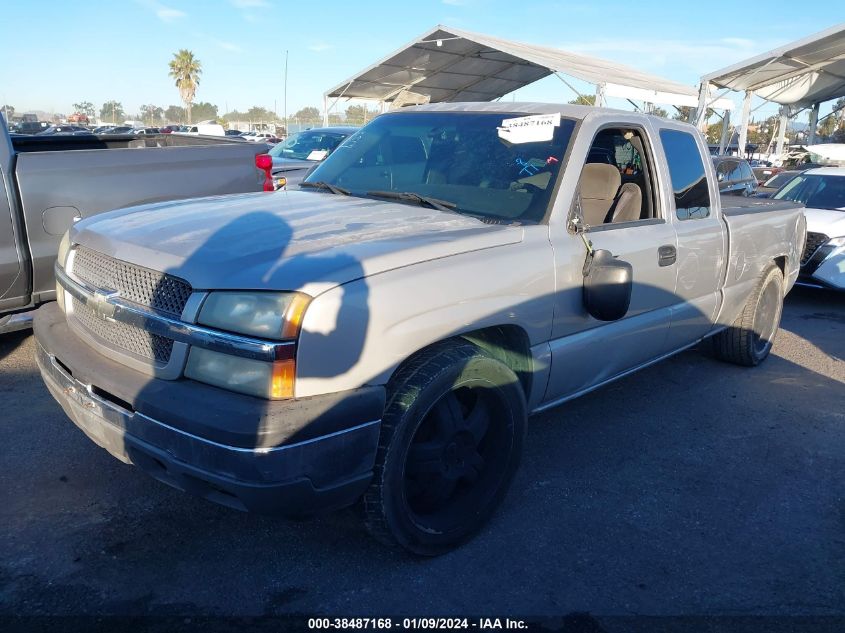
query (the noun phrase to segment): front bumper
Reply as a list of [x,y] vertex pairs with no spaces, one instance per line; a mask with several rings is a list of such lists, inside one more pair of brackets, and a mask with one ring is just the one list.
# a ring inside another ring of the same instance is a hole
[[799,285],[845,291],[845,253],[839,252],[830,252],[827,246],[821,246],[805,265],[800,268],[797,284]]
[[288,401],[268,401],[226,391],[189,380],[164,380],[147,377],[94,351],[72,332],[58,306],[52,302],[37,310],[34,322],[38,364],[48,389],[74,423],[97,444],[122,461],[134,465],[166,484],[233,508],[271,514],[301,515],[352,504],[363,492],[371,479],[384,403],[384,388],[374,387],[329,396]]

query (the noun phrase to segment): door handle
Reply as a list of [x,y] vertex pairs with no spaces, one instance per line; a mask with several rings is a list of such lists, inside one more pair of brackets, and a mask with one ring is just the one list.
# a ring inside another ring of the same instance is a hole
[[671,245],[665,245],[658,248],[658,262],[660,267],[664,267],[676,263],[677,253],[675,246]]

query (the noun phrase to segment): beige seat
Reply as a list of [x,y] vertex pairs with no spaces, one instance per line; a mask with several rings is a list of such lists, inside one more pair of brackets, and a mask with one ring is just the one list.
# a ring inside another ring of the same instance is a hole
[[604,163],[587,163],[584,167],[580,178],[579,187],[584,218],[587,225],[596,226],[603,224],[619,189],[621,182],[621,177],[617,167]]
[[642,199],[642,193],[640,188],[637,184],[629,182],[622,185],[617,196],[612,213],[612,217],[611,221],[614,223],[629,222],[639,220],[641,215]]

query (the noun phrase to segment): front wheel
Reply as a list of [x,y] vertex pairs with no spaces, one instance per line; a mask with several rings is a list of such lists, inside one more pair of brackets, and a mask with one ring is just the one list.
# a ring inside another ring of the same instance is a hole
[[783,290],[784,282],[781,270],[772,264],[764,270],[760,280],[749,298],[741,314],[730,327],[711,337],[711,349],[714,355],[721,360],[744,366],[756,366],[769,355],[780,324],[784,294]]
[[504,496],[519,464],[527,423],[525,395],[517,377],[513,371],[472,344],[460,341],[438,344],[420,353],[400,369],[388,385],[388,399],[384,415],[373,481],[364,496],[365,519],[368,530],[381,541],[398,545],[413,553],[431,556],[443,553],[466,541],[487,521]]

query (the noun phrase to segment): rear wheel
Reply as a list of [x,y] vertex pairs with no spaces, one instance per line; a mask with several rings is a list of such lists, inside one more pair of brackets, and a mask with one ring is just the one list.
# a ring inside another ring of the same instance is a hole
[[514,372],[473,345],[465,342],[445,342],[423,351],[398,372],[390,382],[373,482],[364,497],[365,520],[369,531],[380,540],[422,555],[435,555],[448,551],[471,537],[488,519],[503,498],[519,464],[526,428],[527,413],[523,390]]
[[760,280],[748,300],[741,314],[730,327],[711,337],[710,343],[713,354],[721,360],[745,366],[756,366],[769,355],[778,330],[782,312],[783,300],[783,276],[779,268],[772,264],[764,270]]

